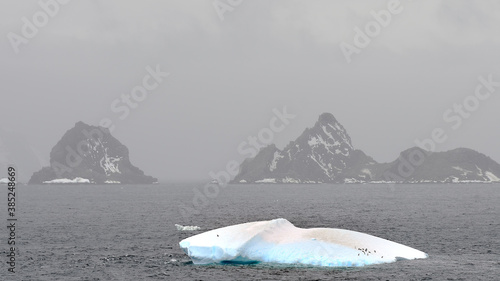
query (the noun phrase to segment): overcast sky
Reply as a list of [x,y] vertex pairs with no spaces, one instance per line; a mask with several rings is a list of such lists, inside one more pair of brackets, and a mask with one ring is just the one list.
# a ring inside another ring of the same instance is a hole
[[[129,148],[132,163],[150,175],[170,181],[209,179],[208,172],[223,170],[227,162],[245,158],[236,150],[239,144],[268,126],[275,108],[297,115],[283,131],[275,134],[274,141],[280,149],[314,123],[322,112],[331,112],[347,130],[353,141],[353,145],[380,162],[394,161],[401,151],[414,146],[416,139],[429,138],[434,128],[443,128],[449,139],[436,147],[439,151],[468,146],[500,161],[500,117],[500,87],[489,97],[482,100],[459,126],[455,112],[447,114],[450,120],[443,119],[443,113],[466,100],[472,108],[480,76],[500,82],[500,2],[463,0],[435,1],[401,1],[399,5],[387,1],[245,0],[240,3],[236,0],[156,1],[107,0],[72,1],[59,7],[49,6],[53,13],[44,24],[43,10],[38,1],[0,1],[0,94],[1,161],[8,162],[24,149],[36,156],[35,164],[15,163],[26,166],[25,177],[49,161],[50,150],[68,129],[80,120],[97,126],[103,118],[109,118],[115,127],[112,134]],[[142,84],[149,66],[171,74],[126,115],[112,110],[115,101]],[[349,64],[342,51],[341,44],[355,46],[356,27],[362,30],[374,20],[373,12],[387,10],[393,4],[391,20],[370,37],[370,42],[351,55]],[[38,23],[37,31],[29,30],[23,18]]]

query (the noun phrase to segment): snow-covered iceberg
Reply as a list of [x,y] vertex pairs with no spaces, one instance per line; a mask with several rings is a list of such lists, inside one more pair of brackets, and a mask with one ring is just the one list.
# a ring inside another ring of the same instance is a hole
[[177,224],[175,224],[176,227],[178,231],[195,231],[200,230],[202,229],[198,226],[184,226]]
[[119,184],[122,182],[118,181],[111,180],[107,180],[103,183],[108,184]]
[[428,257],[426,253],[401,244],[367,234],[348,230],[328,228],[318,228],[306,229],[298,228],[285,219],[274,219],[276,220],[253,222],[230,226],[213,230],[184,239],[179,244],[182,249],[192,260],[194,264],[229,263],[256,263],[260,262],[275,263],[312,265],[317,266],[361,266],[373,264],[388,263],[401,259],[422,259]]
[[61,178],[63,179],[56,179],[48,181],[47,181],[42,182],[45,184],[88,184],[92,182],[88,179],[83,178],[79,177],[77,177],[73,179]]

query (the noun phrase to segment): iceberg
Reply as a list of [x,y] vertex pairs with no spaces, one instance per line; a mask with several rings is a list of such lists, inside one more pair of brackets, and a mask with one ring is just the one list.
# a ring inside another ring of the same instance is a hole
[[178,231],[192,231],[201,230],[201,228],[197,226],[184,226],[177,224],[175,224],[176,227]]
[[88,184],[92,182],[88,179],[83,178],[79,177],[77,177],[73,179],[61,178],[63,179],[56,179],[48,181],[43,181],[44,184]]
[[108,184],[119,184],[122,182],[118,181],[111,180],[107,180],[103,183]]
[[320,228],[304,229],[296,227],[286,219],[281,218],[276,220],[252,222],[225,227],[202,233],[182,240],[179,244],[182,249],[192,260],[194,264],[233,263],[271,263],[296,264],[318,266],[342,267],[361,266],[394,262],[401,259],[423,259],[429,257],[426,253],[401,244],[367,234],[348,230],[328,228]]

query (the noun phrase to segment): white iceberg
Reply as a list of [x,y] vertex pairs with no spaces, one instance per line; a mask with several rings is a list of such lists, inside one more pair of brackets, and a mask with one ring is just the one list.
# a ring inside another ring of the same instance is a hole
[[83,178],[79,177],[74,178],[76,179],[70,179],[64,178],[60,179],[56,179],[48,181],[45,181],[42,183],[47,184],[75,184],[90,183],[92,182],[88,179]]
[[388,263],[401,259],[421,259],[429,257],[426,253],[401,244],[367,234],[348,230],[328,228],[318,228],[306,229],[298,228],[285,219],[274,219],[276,220],[253,222],[230,226],[213,230],[184,239],[179,244],[182,249],[192,260],[194,264],[231,263],[256,263],[260,262],[322,266],[361,266],[373,264]]
[[106,179],[105,184],[119,184],[122,182],[118,181],[111,180],[107,180]]
[[178,231],[194,231],[202,229],[198,226],[184,226],[177,224],[175,224],[176,227]]
[[266,178],[264,179],[255,181],[255,183],[276,183],[276,179],[272,178]]

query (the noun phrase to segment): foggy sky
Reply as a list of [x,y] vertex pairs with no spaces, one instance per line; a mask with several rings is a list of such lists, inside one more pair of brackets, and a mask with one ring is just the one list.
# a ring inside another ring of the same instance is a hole
[[[281,110],[286,106],[288,112],[296,116],[282,132],[276,133],[274,141],[280,149],[314,124],[321,113],[330,111],[349,132],[354,146],[380,162],[394,161],[400,152],[415,145],[415,140],[429,138],[435,128],[443,128],[449,138],[437,147],[438,151],[462,147],[473,148],[500,162],[499,129],[500,88],[487,99],[455,130],[456,122],[445,122],[443,114],[472,95],[479,84],[478,77],[492,75],[494,81],[500,81],[500,3],[496,1],[401,1],[402,12],[392,15],[391,22],[347,63],[339,45],[343,42],[352,45],[356,27],[362,29],[374,18],[370,12],[386,9],[389,1],[246,0],[224,14],[224,21],[219,18],[212,1],[105,1],[71,1],[60,8],[27,44],[21,44],[17,55],[8,36],[12,32],[22,36],[23,17],[33,21],[33,15],[42,10],[37,1],[1,1],[0,6],[0,30],[1,94],[0,127],[3,139],[24,138],[23,142],[2,141],[0,160],[8,163],[18,153],[29,148],[36,164],[30,163],[22,174],[29,179],[34,170],[48,163],[50,151],[64,133],[80,120],[96,126],[103,118],[109,118],[115,127],[112,134],[129,148],[132,163],[151,175],[166,181],[209,179],[208,172],[223,170],[230,160],[244,160],[236,147],[269,125],[274,108]],[[171,74],[125,117],[111,109],[113,102],[142,83],[149,66]]]

